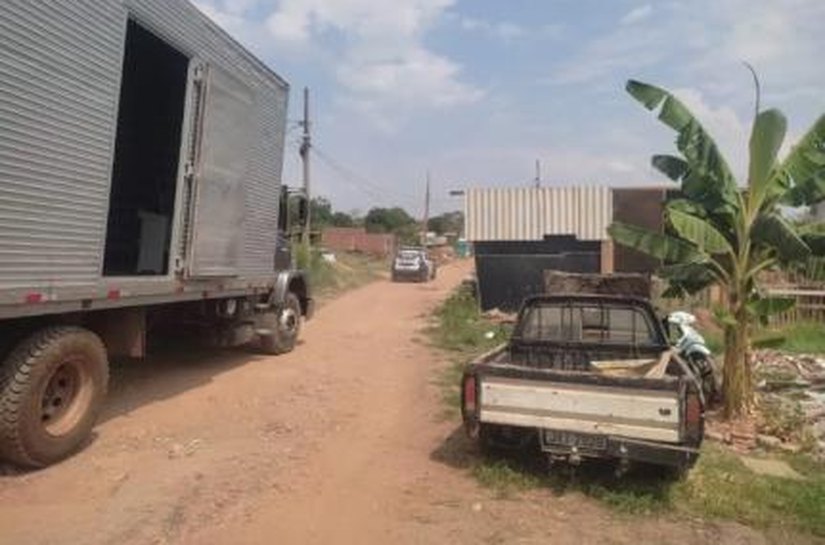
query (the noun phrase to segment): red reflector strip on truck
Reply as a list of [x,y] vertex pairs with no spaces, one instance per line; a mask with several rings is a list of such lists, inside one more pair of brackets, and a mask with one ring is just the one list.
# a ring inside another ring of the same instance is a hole
[[690,392],[686,400],[685,407],[685,426],[688,436],[694,438],[700,438],[702,434],[703,421],[703,411],[699,397],[696,392]]
[[113,300],[118,299],[121,297],[121,293],[119,289],[112,289],[114,290],[109,290],[107,294],[107,299]]
[[472,414],[476,412],[477,405],[476,386],[476,380],[474,376],[469,376],[464,380],[463,395],[463,406],[465,414]]
[[43,294],[41,293],[34,292],[26,294],[25,298],[25,302],[28,304],[41,303],[44,299]]

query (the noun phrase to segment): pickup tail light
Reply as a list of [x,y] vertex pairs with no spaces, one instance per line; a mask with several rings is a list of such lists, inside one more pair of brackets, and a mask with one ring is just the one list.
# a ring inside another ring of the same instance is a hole
[[463,410],[465,417],[471,416],[476,414],[478,406],[477,403],[477,385],[475,376],[469,375],[464,378],[462,401]]
[[695,440],[701,438],[703,434],[703,420],[704,418],[702,404],[697,391],[691,390],[688,394],[685,406],[685,423],[686,433],[688,437]]

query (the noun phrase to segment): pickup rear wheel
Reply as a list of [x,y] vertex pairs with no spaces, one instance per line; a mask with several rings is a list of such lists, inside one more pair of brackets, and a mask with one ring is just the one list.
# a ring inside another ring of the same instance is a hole
[[290,292],[286,296],[283,306],[278,313],[272,312],[270,317],[271,333],[260,337],[261,348],[265,353],[277,355],[292,351],[297,341],[301,325],[301,307],[299,299],[294,293]]
[[43,467],[63,459],[81,447],[91,433],[107,390],[108,380],[108,365],[105,348],[96,334],[78,327],[59,326],[42,329],[23,341],[9,354],[0,372],[0,457],[19,465],[34,468]]

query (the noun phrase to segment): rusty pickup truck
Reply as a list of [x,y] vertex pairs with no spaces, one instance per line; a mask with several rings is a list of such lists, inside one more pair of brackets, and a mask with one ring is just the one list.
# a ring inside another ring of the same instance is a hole
[[634,461],[646,462],[682,470],[691,466],[697,458],[703,437],[705,400],[700,386],[688,365],[670,348],[665,330],[647,299],[627,296],[574,294],[533,296],[523,303],[510,342],[474,360],[464,371],[462,386],[462,412],[466,431],[484,447],[522,447],[536,444],[553,460],[576,464],[586,458],[612,459],[625,469]]

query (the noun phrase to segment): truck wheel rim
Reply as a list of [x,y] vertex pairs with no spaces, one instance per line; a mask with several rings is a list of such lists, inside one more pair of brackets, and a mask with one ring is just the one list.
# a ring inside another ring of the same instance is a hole
[[294,309],[288,308],[283,311],[280,318],[280,324],[283,332],[288,334],[292,334],[296,331],[298,323],[298,316]]
[[72,430],[84,416],[90,405],[92,389],[90,380],[80,360],[76,359],[70,359],[64,361],[56,367],[46,383],[41,399],[41,423],[45,432],[53,436],[63,436]]

